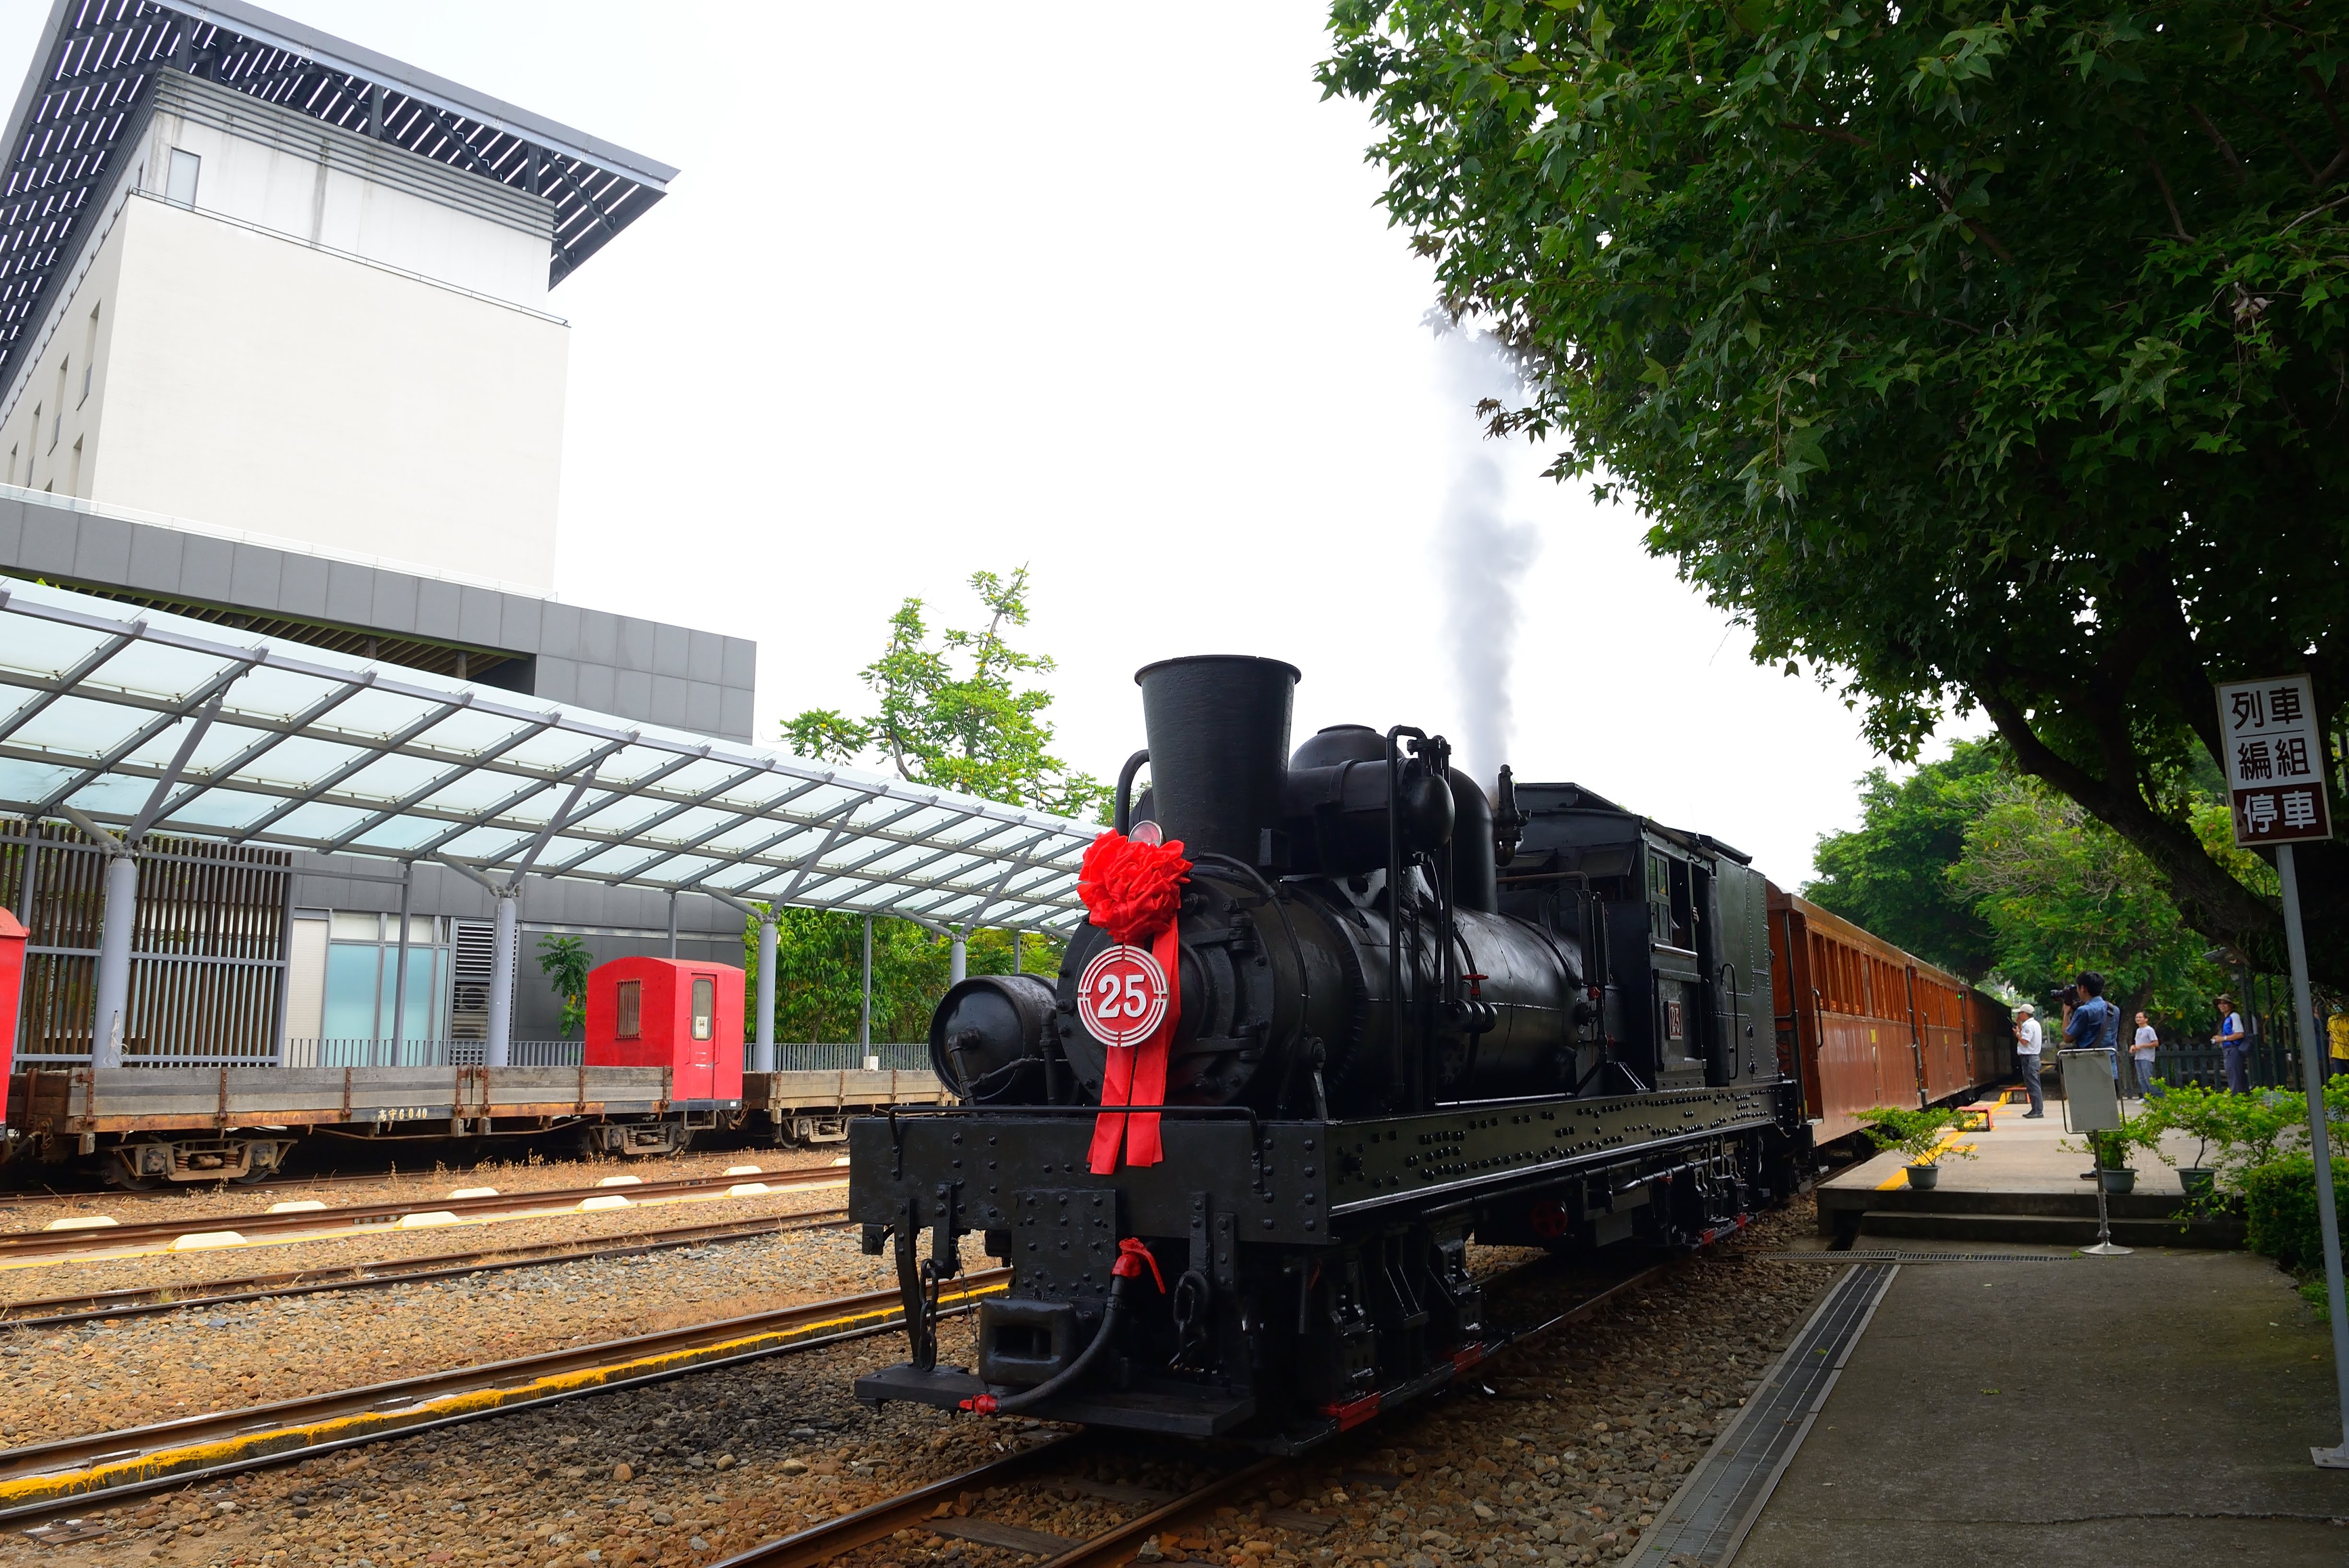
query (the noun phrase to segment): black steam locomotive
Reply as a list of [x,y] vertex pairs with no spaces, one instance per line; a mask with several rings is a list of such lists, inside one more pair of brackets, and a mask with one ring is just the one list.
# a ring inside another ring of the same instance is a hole
[[[1148,748],[1128,764],[1118,789],[1117,828],[1181,841],[1193,865],[1177,916],[1179,1016],[1166,1059],[1162,1161],[1096,1176],[1088,1157],[1112,1051],[1081,1019],[1079,979],[1112,938],[1089,925],[1070,943],[1057,986],[1021,975],[972,977],[947,993],[931,1024],[932,1059],[962,1105],[854,1123],[850,1204],[870,1253],[894,1244],[913,1358],[857,1381],[857,1396],[1249,1442],[1294,1452],[1457,1377],[1498,1344],[1466,1260],[1470,1240],[1580,1253],[1619,1243],[1701,1246],[1789,1192],[1807,1153],[1798,1100],[1776,1055],[1762,875],[1719,841],[1661,827],[1573,785],[1514,784],[1504,768],[1494,797],[1451,765],[1447,743],[1417,730],[1334,727],[1288,750],[1295,668],[1268,659],[1213,656],[1168,661],[1140,671]],[[970,1231],[1015,1272],[1009,1292],[979,1306],[976,1367],[936,1364],[936,1305]],[[1129,805],[1132,781],[1146,758],[1151,788]]]

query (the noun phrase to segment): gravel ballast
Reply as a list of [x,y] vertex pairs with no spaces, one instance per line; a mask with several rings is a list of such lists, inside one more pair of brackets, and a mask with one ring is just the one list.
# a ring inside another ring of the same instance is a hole
[[[456,1563],[512,1568],[687,1568],[979,1464],[1054,1429],[897,1405],[865,1413],[849,1393],[857,1373],[903,1359],[903,1338],[894,1333],[557,1404],[244,1476],[206,1489],[93,1508],[81,1538],[58,1543],[0,1541],[0,1563],[387,1568]],[[1802,1235],[1811,1218],[1806,1204],[1485,1367],[1457,1393],[1393,1413],[1279,1472],[1259,1491],[1152,1541],[1144,1561],[1446,1568],[1454,1563],[1599,1564],[1619,1557],[1729,1418],[1826,1283],[1830,1270],[1740,1259]],[[864,1259],[851,1232],[710,1248],[734,1257],[688,1288],[633,1265],[564,1265],[409,1292],[398,1315],[269,1320],[260,1311],[139,1345],[124,1324],[80,1364],[119,1361],[134,1345],[150,1369],[177,1356],[228,1365],[232,1341],[251,1357],[307,1355],[316,1377],[363,1352],[460,1336],[554,1308],[603,1321],[660,1308],[698,1287],[715,1303],[763,1279],[769,1295],[735,1310],[886,1284],[887,1259]],[[1074,1538],[1106,1526],[1119,1511],[1088,1497],[1026,1490],[949,1504],[952,1511]],[[916,1528],[854,1554],[857,1563],[924,1563],[988,1568],[1035,1560]],[[1089,1442],[1083,1463],[1101,1479],[1179,1491],[1183,1461]],[[1496,1283],[1490,1295],[1499,1320],[1533,1317],[1539,1274]],[[970,1359],[968,1320],[941,1326],[941,1359]],[[530,1274],[571,1277],[524,1302],[511,1285]]]

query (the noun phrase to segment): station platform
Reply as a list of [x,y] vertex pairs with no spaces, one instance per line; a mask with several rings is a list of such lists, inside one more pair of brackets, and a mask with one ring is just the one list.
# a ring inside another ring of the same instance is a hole
[[[1898,1241],[1992,1242],[2063,1248],[2090,1244],[2097,1235],[2096,1184],[2080,1177],[2092,1164],[2083,1136],[2064,1131],[2062,1103],[2050,1100],[2044,1119],[2025,1119],[2026,1105],[1982,1104],[1989,1126],[1957,1135],[1952,1143],[1973,1150],[1973,1158],[1942,1157],[1935,1190],[1913,1190],[1904,1171],[1907,1157],[1895,1150],[1880,1152],[1822,1181],[1816,1190],[1820,1232],[1841,1244],[1868,1247]],[[2106,1200],[2114,1241],[2130,1246],[2236,1249],[2243,1244],[2240,1221],[2229,1216],[2179,1218],[2185,1197],[2175,1168],[2149,1152],[2137,1151],[2135,1191]],[[2199,1149],[2196,1140],[2171,1132],[2160,1150],[2181,1165],[2191,1165]]]
[[1754,1509],[1731,1506],[1715,1550],[1680,1554],[1658,1540],[1652,1567],[1687,1561],[1746,1568],[1879,1568],[1886,1563],[1953,1562],[2054,1568],[2199,1568],[2234,1563],[2284,1568],[2349,1563],[2349,1470],[2317,1470],[2309,1450],[2341,1439],[2328,1335],[2268,1260],[2242,1253],[2147,1249],[2125,1257],[2091,1257],[1920,1240],[1902,1245],[1907,1261],[1842,1265],[1780,1259],[1754,1266],[1818,1268],[1829,1297],[1880,1270],[1873,1307],[1842,1345],[1796,1346],[1748,1403],[1766,1407],[1795,1360],[1842,1368],[1781,1418],[1749,1424],[1797,1435],[1791,1459],[1757,1452],[1753,1468],[1785,1467]]

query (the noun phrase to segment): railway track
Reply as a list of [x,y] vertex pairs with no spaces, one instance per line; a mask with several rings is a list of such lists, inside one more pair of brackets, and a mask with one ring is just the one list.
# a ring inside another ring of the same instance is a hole
[[[1174,1492],[1102,1481],[1083,1472],[1099,1465],[1100,1438],[1079,1431],[1024,1448],[1003,1458],[740,1553],[710,1568],[813,1568],[915,1527],[982,1545],[1008,1548],[1041,1560],[1041,1568],[1108,1568],[1128,1562],[1149,1536],[1171,1531],[1201,1511],[1301,1464],[1329,1464],[1328,1451],[1299,1458],[1274,1456],[1221,1464],[1188,1491]],[[941,1505],[967,1505],[988,1491],[1007,1486],[1035,1492],[1072,1491],[1123,1507],[1127,1515],[1084,1540],[1071,1540],[1008,1521],[939,1513]],[[1471,1366],[1542,1336],[1663,1275],[1684,1261],[1673,1258],[1603,1283],[1568,1305],[1508,1335],[1506,1342]],[[1284,1508],[1266,1515],[1277,1526],[1309,1534],[1321,1533],[1338,1522],[1329,1516]],[[1491,1277],[1492,1284],[1547,1264],[1538,1260]],[[1350,1433],[1335,1440],[1350,1445],[1362,1441]]]
[[[579,1396],[662,1380],[685,1373],[862,1336],[902,1326],[900,1298],[895,1290],[869,1293],[346,1390],[0,1451],[0,1524],[50,1518],[88,1503],[169,1488]],[[1009,1269],[970,1272],[940,1296],[941,1314],[960,1314],[1009,1284]]]
[[[100,1185],[84,1189],[0,1190],[0,1211],[21,1205],[36,1206],[98,1200],[132,1203],[168,1200],[192,1192],[219,1191],[231,1188],[257,1194],[298,1191],[315,1187],[376,1183],[415,1179],[414,1169],[404,1173],[396,1170],[367,1171],[335,1171],[301,1175],[274,1174],[266,1180],[252,1182],[215,1181],[176,1182],[148,1188],[132,1189]],[[484,1185],[498,1179],[498,1170],[447,1172],[448,1180],[462,1181],[476,1178]],[[803,1173],[824,1166],[802,1166],[766,1175]],[[745,1150],[745,1155],[762,1155],[770,1151]],[[556,1160],[550,1166],[574,1162]],[[582,1170],[594,1169],[582,1160]]]
[[68,1228],[0,1233],[0,1268],[69,1255],[123,1251],[193,1237],[230,1237],[222,1245],[270,1236],[298,1234],[324,1239],[336,1234],[390,1228],[411,1229],[472,1219],[589,1212],[686,1199],[765,1195],[845,1184],[845,1170],[827,1167],[785,1172],[682,1178],[665,1181],[315,1208],[277,1207],[271,1212],[91,1226],[55,1222]]
[[229,1279],[0,1302],[0,1326],[28,1328],[58,1326],[320,1293],[385,1287],[483,1272],[619,1257],[846,1224],[846,1210],[830,1210],[813,1213],[738,1221],[404,1259],[390,1259]]

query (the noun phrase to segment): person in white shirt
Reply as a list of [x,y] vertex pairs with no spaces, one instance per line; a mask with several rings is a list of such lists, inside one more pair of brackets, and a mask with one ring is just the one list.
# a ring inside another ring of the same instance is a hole
[[2136,1013],[2136,1028],[2131,1051],[2141,1100],[2150,1098],[2154,1088],[2156,1061],[2159,1042],[2158,1032],[2153,1028],[2145,1011]]
[[2023,1119],[2044,1118],[2044,1101],[2040,1078],[2040,1068],[2043,1032],[2030,1004],[2024,1004],[2018,1008],[2014,1029],[2016,1040],[2016,1059],[2032,1108]]

